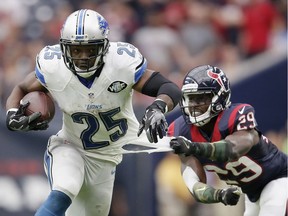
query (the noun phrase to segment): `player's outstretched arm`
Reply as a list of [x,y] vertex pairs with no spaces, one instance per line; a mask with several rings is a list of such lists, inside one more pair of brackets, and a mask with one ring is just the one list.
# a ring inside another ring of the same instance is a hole
[[138,136],[145,130],[147,137],[150,142],[157,142],[158,140],[157,136],[162,139],[165,135],[168,127],[164,114],[167,112],[172,110],[178,103],[181,97],[181,92],[177,85],[164,77],[158,72],[154,72],[150,70],[146,70],[146,71],[139,81],[135,84],[134,89],[146,95],[157,98],[151,105],[147,107],[145,113],[142,118],[138,132]]
[[207,142],[192,142],[184,137],[180,136],[174,138],[170,141],[170,145],[174,150],[175,154],[183,154],[186,156],[192,155],[196,155],[208,158],[212,160],[224,162],[237,159],[247,153],[253,146],[259,142],[259,137],[258,132],[254,129],[250,129],[252,130],[237,131],[232,134],[228,136],[224,139],[216,142],[211,143]]
[[182,155],[180,157],[182,164],[182,176],[185,183],[192,195],[198,202],[205,203],[217,203],[221,202],[225,205],[235,205],[238,203],[241,193],[241,189],[237,187],[231,187],[223,189],[216,189],[213,187],[206,184],[206,176],[203,167],[200,163],[194,156],[186,157]]

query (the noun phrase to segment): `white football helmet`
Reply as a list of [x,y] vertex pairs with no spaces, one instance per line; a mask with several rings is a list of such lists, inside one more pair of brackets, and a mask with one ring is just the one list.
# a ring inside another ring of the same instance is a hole
[[[107,37],[109,32],[109,27],[108,23],[103,16],[96,12],[92,10],[86,9],[82,9],[72,13],[72,14],[68,16],[61,30],[60,45],[65,64],[69,70],[78,75],[82,77],[87,78],[93,75],[96,71],[103,63],[103,56],[107,53],[109,45],[109,41]],[[89,46],[88,45],[96,46],[92,49],[95,50],[95,56],[94,54],[85,59],[72,57],[71,52],[71,46]],[[79,68],[75,63],[75,60],[85,60],[87,65],[84,70]]]

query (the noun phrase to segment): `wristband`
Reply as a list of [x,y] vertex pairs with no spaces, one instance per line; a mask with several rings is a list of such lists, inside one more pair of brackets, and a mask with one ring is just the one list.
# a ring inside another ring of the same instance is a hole
[[182,175],[184,182],[186,186],[192,194],[194,194],[193,189],[194,185],[201,180],[199,178],[197,175],[194,170],[190,167],[186,166],[186,167],[183,172]]
[[163,114],[168,112],[168,107],[166,103],[167,102],[165,102],[161,99],[157,98],[152,104],[152,108],[154,104],[155,106],[156,104],[156,107],[160,109]]

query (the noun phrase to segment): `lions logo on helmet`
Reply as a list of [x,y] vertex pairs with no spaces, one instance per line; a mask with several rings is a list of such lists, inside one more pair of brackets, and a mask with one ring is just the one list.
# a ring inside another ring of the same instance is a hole
[[98,16],[99,27],[101,31],[102,29],[102,35],[106,37],[108,35],[109,31],[109,27],[108,23],[102,16]]

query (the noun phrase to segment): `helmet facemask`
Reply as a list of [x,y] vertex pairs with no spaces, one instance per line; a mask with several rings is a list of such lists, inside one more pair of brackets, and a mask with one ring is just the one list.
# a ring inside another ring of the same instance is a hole
[[216,113],[212,112],[212,108],[214,104],[212,102],[214,97],[213,92],[209,91],[202,91],[204,92],[188,93],[183,92],[182,100],[181,103],[181,107],[183,111],[183,112],[187,117],[188,123],[193,124],[197,126],[202,126],[208,123],[213,117],[217,115]]
[[[107,38],[102,40],[96,41],[88,43],[78,42],[71,43],[69,42],[61,41],[61,48],[63,51],[64,60],[66,64],[67,67],[74,73],[82,77],[87,78],[93,75],[98,68],[104,63],[103,58],[106,53],[107,53],[108,49],[109,42]],[[84,57],[84,58],[77,56],[77,50],[84,49],[82,48],[89,50],[89,55]]]

